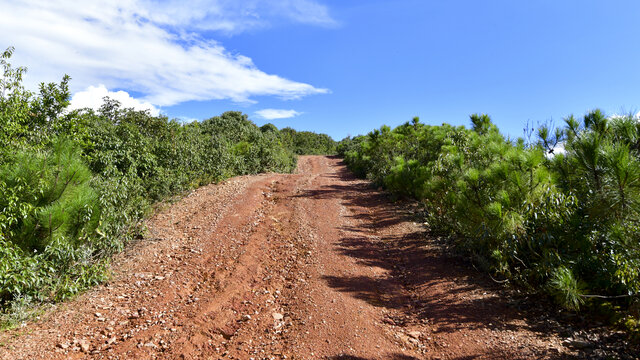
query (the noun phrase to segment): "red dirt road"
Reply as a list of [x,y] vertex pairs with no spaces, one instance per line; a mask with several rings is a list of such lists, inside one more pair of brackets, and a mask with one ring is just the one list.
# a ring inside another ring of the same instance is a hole
[[557,336],[538,331],[472,270],[441,254],[425,233],[423,226],[410,220],[406,208],[390,203],[383,193],[373,190],[366,181],[354,179],[338,158],[318,156],[300,157],[297,174],[271,174],[233,178],[221,184],[203,187],[148,220],[149,236],[116,259],[112,281],[48,312],[37,322],[0,334],[0,358],[5,359],[434,359],[558,358],[568,353]]

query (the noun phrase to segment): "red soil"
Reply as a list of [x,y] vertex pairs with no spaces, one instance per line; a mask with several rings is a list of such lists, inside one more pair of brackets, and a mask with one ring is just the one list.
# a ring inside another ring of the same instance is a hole
[[19,329],[0,333],[0,357],[4,359],[193,359],[430,359],[559,358],[569,353],[557,336],[540,331],[502,297],[500,290],[485,282],[483,276],[441,253],[420,224],[411,221],[406,207],[390,203],[383,193],[372,189],[367,181],[355,179],[336,157],[301,156],[297,174],[271,174],[240,177],[199,189],[148,220],[149,236],[115,259],[113,280],[43,315],[40,320]]

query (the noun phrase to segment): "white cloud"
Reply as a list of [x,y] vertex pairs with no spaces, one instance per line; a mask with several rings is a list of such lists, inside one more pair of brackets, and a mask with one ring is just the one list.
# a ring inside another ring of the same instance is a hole
[[632,118],[640,121],[640,112],[638,112],[634,114],[633,112],[626,113],[622,112],[624,113],[618,114],[616,113],[608,117],[611,119],[621,119],[630,117]]
[[157,116],[160,114],[160,110],[148,102],[142,101],[131,97],[129,93],[122,91],[113,92],[108,90],[103,84],[96,86],[89,86],[86,90],[78,92],[73,95],[69,109],[71,110],[76,109],[89,108],[97,110],[104,104],[103,98],[107,96],[113,100],[116,100],[120,102],[123,108],[133,108],[137,110],[148,110],[153,116]]
[[545,151],[545,156],[550,159],[557,155],[562,154],[566,154],[565,143],[566,142],[561,142],[557,144],[556,144],[552,150],[553,150],[553,152],[549,152]]
[[219,43],[203,38],[203,31],[212,30],[235,32],[258,26],[266,26],[269,19],[285,18],[298,22],[318,24],[329,24],[333,23],[325,7],[309,0],[248,1],[236,6],[237,1],[223,0],[193,0],[164,2],[147,0],[111,0],[79,3],[74,0],[32,0],[10,1],[0,0],[0,13],[5,14],[0,22],[0,51],[9,46],[17,47],[11,63],[29,67],[25,83],[34,89],[37,82],[59,81],[65,72],[73,78],[71,85],[74,92],[102,83],[107,88],[118,88],[143,94],[143,100],[158,106],[168,106],[192,100],[228,99],[239,102],[251,102],[254,96],[273,96],[285,99],[292,99],[328,92],[312,85],[294,81],[259,70],[248,57],[229,52]]
[[290,118],[298,116],[303,114],[294,110],[274,109],[264,109],[255,112],[258,116],[264,119],[270,120],[279,119]]

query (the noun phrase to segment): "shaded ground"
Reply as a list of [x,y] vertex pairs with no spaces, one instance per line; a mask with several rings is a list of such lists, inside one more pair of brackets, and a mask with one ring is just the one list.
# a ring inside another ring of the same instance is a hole
[[149,220],[149,237],[116,259],[112,281],[48,312],[40,321],[0,334],[0,358],[7,359],[193,359],[498,359],[559,358],[598,355],[569,347],[549,319],[519,310],[481,275],[441,253],[416,222],[412,223],[408,208],[391,204],[382,193],[372,189],[366,181],[354,179],[337,157],[300,157],[298,173],[290,175],[274,174],[241,177],[199,189]]

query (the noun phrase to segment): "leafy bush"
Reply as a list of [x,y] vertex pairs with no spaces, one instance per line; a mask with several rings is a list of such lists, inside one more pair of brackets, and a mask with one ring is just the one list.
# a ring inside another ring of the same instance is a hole
[[[279,131],[281,140],[286,147],[292,150],[295,154],[302,155],[331,155],[336,154],[336,149],[337,143],[329,136],[325,134],[319,134],[307,131],[301,131],[299,132],[291,128],[287,127]],[[262,127],[262,131],[273,131],[274,126],[272,124],[268,124]],[[273,126],[272,129],[269,125]]]

